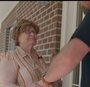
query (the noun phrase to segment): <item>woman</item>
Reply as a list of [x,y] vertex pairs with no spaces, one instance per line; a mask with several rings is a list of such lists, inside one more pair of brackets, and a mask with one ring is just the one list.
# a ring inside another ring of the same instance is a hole
[[[39,33],[39,29],[38,25],[31,21],[30,21],[23,19],[19,21],[18,21],[14,28],[13,27],[12,36],[15,42],[16,48],[14,51],[4,52],[6,53],[1,53],[0,57],[2,60],[0,64],[0,77],[1,81],[0,82],[2,83],[2,87],[42,87],[38,85],[37,82],[41,79],[41,75],[45,72],[47,71],[47,67],[42,60],[43,59],[38,59],[41,58],[39,54],[37,53],[33,47],[35,45],[37,38],[37,34]],[[53,87],[53,85],[48,85],[48,87]]]

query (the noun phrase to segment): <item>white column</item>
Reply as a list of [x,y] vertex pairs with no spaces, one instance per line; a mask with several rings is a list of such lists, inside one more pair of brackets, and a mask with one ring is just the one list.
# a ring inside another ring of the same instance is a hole
[[[60,44],[61,49],[69,42],[70,38],[75,30],[76,28],[76,18],[77,14],[76,16],[77,12],[77,1],[63,1],[63,7],[62,18],[62,22],[61,35],[61,46]],[[72,80],[73,82],[73,70],[72,72],[64,77],[63,78],[63,87],[72,87],[72,82],[73,84]]]

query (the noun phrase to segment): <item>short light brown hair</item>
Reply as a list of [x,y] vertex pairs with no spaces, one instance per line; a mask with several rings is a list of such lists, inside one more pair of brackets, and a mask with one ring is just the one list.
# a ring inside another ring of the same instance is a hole
[[37,35],[39,32],[39,26],[35,23],[31,21],[23,19],[22,19],[18,21],[14,27],[12,31],[12,38],[13,38],[15,42],[15,46],[19,46],[18,38],[20,34],[26,31],[26,27],[28,26],[32,27],[31,26],[35,29]]

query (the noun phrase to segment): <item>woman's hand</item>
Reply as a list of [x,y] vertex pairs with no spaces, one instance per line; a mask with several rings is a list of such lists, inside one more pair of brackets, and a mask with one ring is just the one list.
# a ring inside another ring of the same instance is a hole
[[41,86],[36,82],[35,82],[29,87],[43,87]]
[[56,50],[52,50],[52,56],[50,57],[51,61],[52,62],[55,57],[58,53],[57,54]]
[[42,80],[40,80],[39,82],[38,80],[38,85],[42,86],[43,87],[55,87],[52,85],[46,85],[46,84],[42,82]]
[[60,78],[58,81],[59,85],[59,87],[62,87],[62,80]]

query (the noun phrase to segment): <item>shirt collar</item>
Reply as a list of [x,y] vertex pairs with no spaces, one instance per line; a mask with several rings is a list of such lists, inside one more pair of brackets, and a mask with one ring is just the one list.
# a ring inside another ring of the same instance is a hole
[[23,58],[28,55],[20,46],[16,46],[17,51],[18,51]]

